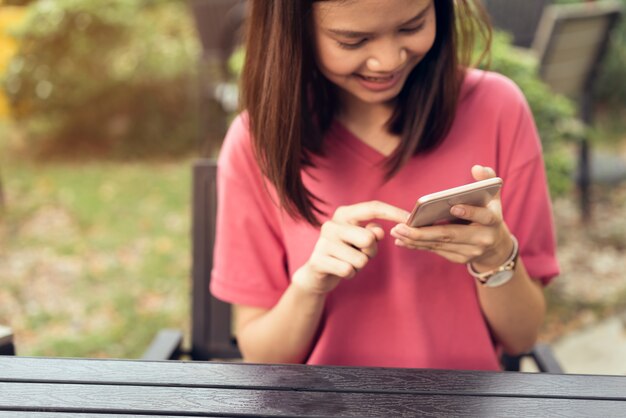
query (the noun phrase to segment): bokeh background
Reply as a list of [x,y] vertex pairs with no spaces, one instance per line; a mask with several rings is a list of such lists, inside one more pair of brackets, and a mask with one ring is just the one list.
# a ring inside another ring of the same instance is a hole
[[[226,57],[209,57],[190,0],[0,0],[0,267],[0,324],[12,326],[19,355],[138,358],[160,327],[189,329],[191,164],[197,157],[216,156],[227,125],[236,112],[236,80],[245,53],[233,42]],[[582,223],[574,180],[578,141],[588,136],[597,152],[626,158],[626,23],[620,23],[612,35],[609,50],[594,87],[594,125],[586,126],[577,118],[576,103],[551,91],[538,77],[536,60],[512,44],[512,36],[497,30],[490,62],[481,64],[512,78],[522,88],[532,107],[541,136],[558,226],[559,252],[564,274],[547,289],[550,309],[541,339],[554,343],[574,332],[626,312],[626,188],[621,180],[593,184],[593,218]],[[217,85],[221,100],[214,98]]]

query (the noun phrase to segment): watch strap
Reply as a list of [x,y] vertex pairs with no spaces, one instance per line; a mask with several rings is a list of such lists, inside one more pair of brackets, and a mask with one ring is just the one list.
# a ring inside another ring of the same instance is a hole
[[[490,278],[499,273],[509,271],[513,271],[515,268],[519,254],[519,245],[518,241],[515,236],[511,235],[511,238],[513,242],[513,247],[511,255],[507,259],[503,264],[495,269],[489,271],[483,272],[477,272],[473,267],[471,263],[467,263],[467,269],[470,275],[477,279],[481,284],[486,285],[488,284]],[[498,284],[504,284],[507,280]]]

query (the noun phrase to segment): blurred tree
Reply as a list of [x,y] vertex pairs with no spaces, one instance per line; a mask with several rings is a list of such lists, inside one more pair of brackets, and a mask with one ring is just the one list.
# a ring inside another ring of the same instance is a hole
[[0,5],[15,6],[24,6],[28,5],[34,1],[36,0],[0,0]]
[[195,147],[197,124],[194,84],[199,48],[185,0],[107,0],[96,2],[89,0],[37,0],[30,5],[24,22],[16,33],[20,40],[20,48],[10,63],[4,78],[3,86],[9,98],[15,119],[22,124],[31,151],[35,154],[81,157],[85,155],[127,158],[176,155],[188,152]]
[[[25,7],[11,6],[0,3],[0,75],[5,72],[9,62],[16,51],[18,46],[14,37],[10,36],[9,29],[17,24],[23,19],[25,12]],[[0,92],[0,121],[8,117],[9,112],[7,99],[1,90]]]

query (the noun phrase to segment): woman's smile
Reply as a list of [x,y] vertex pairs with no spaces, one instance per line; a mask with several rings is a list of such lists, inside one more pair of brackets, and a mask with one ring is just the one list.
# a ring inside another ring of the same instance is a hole
[[396,86],[398,82],[402,79],[402,71],[397,71],[387,75],[374,76],[370,76],[359,74],[355,74],[356,78],[362,86],[368,90],[373,91],[384,91],[392,88]]

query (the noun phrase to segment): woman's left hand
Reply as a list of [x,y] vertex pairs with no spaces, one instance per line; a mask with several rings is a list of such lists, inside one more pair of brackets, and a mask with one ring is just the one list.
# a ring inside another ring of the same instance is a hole
[[[391,234],[395,239],[395,244],[401,247],[431,251],[455,263],[472,263],[476,270],[490,270],[502,264],[511,254],[513,243],[510,233],[503,220],[500,193],[498,193],[485,208],[466,205],[456,205],[451,208],[451,213],[460,219],[470,221],[470,225],[450,224],[414,228],[404,224],[398,224],[391,230]],[[495,172],[492,168],[475,165],[472,169],[472,175],[476,181],[496,177]]]

